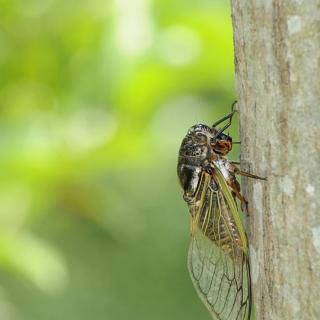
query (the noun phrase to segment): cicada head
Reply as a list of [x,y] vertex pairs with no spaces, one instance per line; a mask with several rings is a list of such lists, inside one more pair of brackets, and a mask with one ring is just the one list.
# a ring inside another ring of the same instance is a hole
[[191,203],[198,186],[201,176],[203,168],[202,166],[205,161],[211,159],[213,154],[210,142],[211,144],[212,135],[211,128],[202,124],[198,124],[191,127],[188,131],[181,144],[177,169],[177,172],[180,184],[184,191],[184,199],[189,203]]
[[211,140],[213,137],[211,128],[203,124],[196,124],[189,129],[185,137],[182,142],[180,149],[179,155],[182,157],[198,159],[200,161],[201,161],[207,158],[211,151]]
[[189,129],[187,134],[183,140],[181,145],[180,152],[180,156],[191,157],[195,157],[201,160],[208,158],[208,156],[212,154],[212,151],[217,154],[221,155],[225,155],[229,153],[232,148],[232,139],[230,136],[219,131],[219,129],[202,124],[196,124]]

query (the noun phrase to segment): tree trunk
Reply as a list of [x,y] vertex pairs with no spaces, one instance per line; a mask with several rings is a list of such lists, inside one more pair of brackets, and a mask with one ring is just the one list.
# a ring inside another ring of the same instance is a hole
[[253,1],[233,0],[232,5],[235,50],[236,82],[238,97],[238,108],[240,115],[241,155],[242,168],[258,175],[269,177],[267,182],[255,180],[243,179],[243,190],[249,202],[250,215],[249,220],[249,235],[253,290],[253,295],[257,319],[279,320],[290,319],[304,320],[320,319],[320,117],[320,0],[257,0]]

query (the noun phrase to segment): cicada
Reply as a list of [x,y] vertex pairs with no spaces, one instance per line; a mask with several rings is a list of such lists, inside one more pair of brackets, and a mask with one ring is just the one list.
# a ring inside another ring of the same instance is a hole
[[[235,112],[232,107],[231,113],[219,120],[210,127],[203,124],[196,124],[189,129],[180,147],[178,165],[178,177],[184,192],[183,198],[187,202],[191,218],[191,242],[188,255],[188,268],[194,285],[199,296],[209,310],[213,318],[217,320],[250,320],[252,306],[248,241],[236,200],[239,199],[243,211],[247,211],[247,202],[240,192],[240,185],[236,178],[237,174],[259,179],[266,179],[240,170],[237,166],[238,162],[228,160],[226,156],[232,148],[232,138],[223,132],[231,125],[232,118]],[[222,123],[227,123],[221,128],[217,127]]]

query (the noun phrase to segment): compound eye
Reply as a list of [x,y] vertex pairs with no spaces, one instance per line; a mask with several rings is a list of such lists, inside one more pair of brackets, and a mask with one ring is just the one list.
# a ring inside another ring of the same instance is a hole
[[207,136],[201,133],[197,133],[196,135],[200,142],[206,142],[207,140]]

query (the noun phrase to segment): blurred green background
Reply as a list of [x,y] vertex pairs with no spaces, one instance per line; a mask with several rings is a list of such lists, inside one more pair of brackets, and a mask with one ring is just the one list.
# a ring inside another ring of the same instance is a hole
[[0,0],[0,146],[1,150],[0,211],[0,320],[7,320],[163,320],[203,320],[211,318],[194,292],[186,267],[187,250],[189,241],[189,217],[176,176],[176,159],[181,140],[189,127],[197,122],[211,123],[228,112],[234,99],[232,34],[229,4],[225,1],[205,0],[69,0]]

